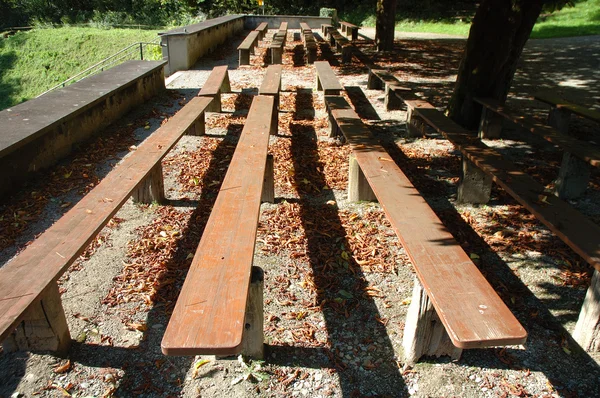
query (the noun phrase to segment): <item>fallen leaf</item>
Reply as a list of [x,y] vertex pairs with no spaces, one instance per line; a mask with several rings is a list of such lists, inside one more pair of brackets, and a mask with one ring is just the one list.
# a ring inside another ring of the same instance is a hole
[[56,373],[60,374],[65,373],[69,371],[71,367],[71,363],[70,360],[66,360],[68,361],[62,365],[60,365],[56,367],[53,369],[54,373]]

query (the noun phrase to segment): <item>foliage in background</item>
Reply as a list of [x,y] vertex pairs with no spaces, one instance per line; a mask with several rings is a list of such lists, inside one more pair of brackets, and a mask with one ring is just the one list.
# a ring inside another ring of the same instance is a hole
[[[29,31],[20,32],[6,39],[0,39],[0,110],[34,97],[103,59],[136,42],[148,42],[156,40],[158,31],[129,29],[103,29],[68,27],[55,29],[36,29]],[[144,58],[160,59],[160,47],[145,51]],[[139,50],[134,52],[139,60]]]

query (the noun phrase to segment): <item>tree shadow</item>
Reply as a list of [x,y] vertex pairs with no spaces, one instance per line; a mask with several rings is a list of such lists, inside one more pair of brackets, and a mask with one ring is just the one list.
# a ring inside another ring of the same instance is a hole
[[[10,51],[0,55],[0,111],[23,101],[19,98],[14,97],[18,93],[18,89],[21,85],[21,81],[20,79],[8,76],[8,71],[10,71],[17,60],[17,56],[15,51]],[[2,40],[0,40],[0,46],[2,46]]]
[[[407,395],[407,390],[395,359],[394,349],[385,327],[378,320],[381,316],[372,297],[366,294],[368,282],[361,268],[351,256],[346,260],[342,254],[349,246],[337,206],[330,204],[335,198],[331,190],[321,190],[327,184],[323,172],[324,166],[319,156],[316,133],[312,124],[301,123],[306,118],[295,119],[290,122],[291,142],[291,153],[295,172],[293,178],[299,194],[300,216],[307,241],[306,253],[316,288],[316,302],[321,304],[328,340],[328,349],[314,349],[270,347],[274,352],[293,350],[298,358],[313,358],[317,362],[307,361],[301,362],[309,366],[335,367],[339,377],[343,397],[362,396],[367,393],[385,395],[392,391],[399,396]],[[371,356],[377,359],[374,365],[376,369],[365,368],[365,364],[353,361],[356,355],[353,329],[360,327],[364,338],[359,344],[377,344]],[[298,91],[296,98],[296,114],[313,102],[310,91]]]

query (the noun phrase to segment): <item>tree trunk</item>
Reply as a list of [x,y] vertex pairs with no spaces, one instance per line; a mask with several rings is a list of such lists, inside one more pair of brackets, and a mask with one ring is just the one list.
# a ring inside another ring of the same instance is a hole
[[475,97],[491,97],[505,102],[523,48],[542,9],[543,0],[484,0],[477,10],[470,32],[463,57],[460,64],[454,91],[448,106],[448,116],[466,128],[473,129],[477,127],[480,118],[481,106],[476,104],[471,100]]
[[377,0],[376,15],[376,42],[378,51],[389,51],[393,50],[395,22],[397,0]]

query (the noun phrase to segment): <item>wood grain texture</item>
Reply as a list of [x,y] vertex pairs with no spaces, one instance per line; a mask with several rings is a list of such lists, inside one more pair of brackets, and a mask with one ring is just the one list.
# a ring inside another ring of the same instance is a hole
[[526,339],[527,333],[497,294],[409,180],[348,104],[345,109],[341,106],[345,100],[339,97],[333,101],[326,97],[330,110],[351,147],[362,170],[386,215],[408,255],[424,288],[432,302],[454,345],[459,348],[472,348],[505,345],[522,344]]
[[250,50],[255,47],[258,43],[258,41],[259,31],[255,30],[254,30],[249,32],[249,33],[239,46],[236,48],[239,50],[243,49],[246,50]]
[[203,354],[226,355],[239,354],[242,347],[245,315],[264,177],[271,124],[271,113],[273,109],[273,96],[259,96],[254,97],[244,128],[203,234],[161,344],[163,353],[167,355],[192,355]]
[[562,133],[551,127],[539,122],[533,118],[522,114],[510,106],[501,103],[497,100],[490,98],[475,98],[475,101],[479,103],[488,109],[519,125],[526,129],[532,133],[540,136],[550,142],[573,154],[593,166],[600,167],[600,148],[591,144]]
[[214,67],[209,77],[205,83],[202,87],[198,95],[201,96],[215,96],[228,91],[223,88],[224,82],[227,81],[227,86],[229,83],[227,65],[220,66]]
[[549,104],[555,107],[564,109],[568,110],[573,113],[597,122],[600,122],[600,111],[595,110],[576,103],[574,103],[562,97],[559,93],[547,91],[539,92],[534,95],[535,99]]
[[324,91],[324,95],[339,95],[343,88],[327,61],[315,61],[314,64],[320,89]]
[[203,113],[210,102],[209,98],[193,98],[187,105],[140,145],[134,153],[127,157],[78,203],[15,258],[0,269],[0,341],[4,340],[14,329],[27,309],[40,298],[41,294],[49,284],[57,280],[62,274],[77,258],[128,198],[137,187],[148,175],[155,165],[159,163],[168,152]]
[[600,271],[600,227],[566,202],[553,195],[546,192],[544,186],[519,169],[513,163],[502,158],[500,154],[477,139],[469,132],[448,118],[442,113],[434,109],[428,108],[414,109],[426,122],[449,140],[460,150],[462,154],[484,171],[492,176],[493,180],[505,190],[576,252],[596,269]]
[[259,95],[273,95],[278,96],[281,88],[282,65],[269,65],[262,83],[259,89]]

